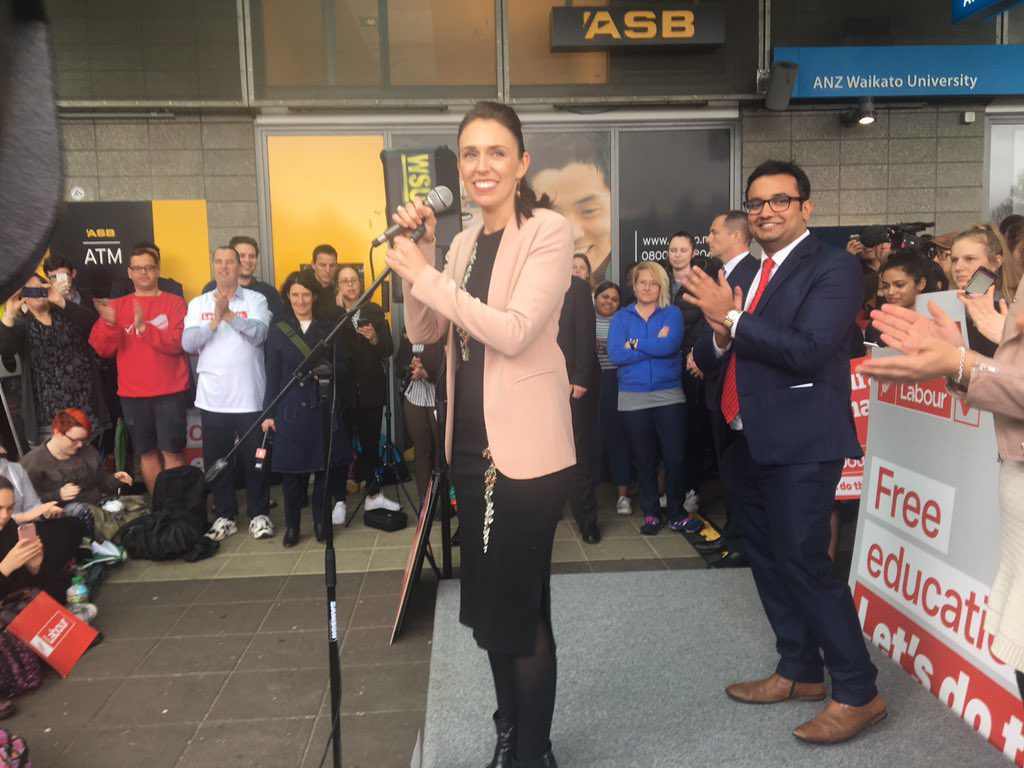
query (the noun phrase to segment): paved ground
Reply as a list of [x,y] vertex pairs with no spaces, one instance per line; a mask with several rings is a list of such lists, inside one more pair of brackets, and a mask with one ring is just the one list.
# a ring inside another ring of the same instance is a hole
[[[283,550],[279,535],[268,541],[253,541],[244,531],[228,539],[217,556],[197,564],[132,562],[115,570],[100,592],[98,626],[105,632],[106,642],[88,653],[65,682],[51,673],[39,690],[19,699],[20,713],[3,725],[29,739],[36,767],[201,768],[319,766],[329,728],[327,654],[322,551],[307,532],[294,550]],[[343,690],[342,717],[344,763],[347,768],[407,768],[417,732],[423,727],[437,585],[428,567],[412,596],[404,632],[394,647],[387,644],[397,605],[400,577],[412,538],[412,528],[388,534],[363,527],[361,519],[337,533]],[[560,523],[556,538],[553,570],[561,573],[702,568],[706,564],[683,537],[665,529],[655,538],[639,535],[640,516],[617,517],[611,487],[601,486],[603,543],[592,546],[581,543],[575,524],[568,518]],[[703,507],[711,518],[719,520],[722,506],[713,491]]]

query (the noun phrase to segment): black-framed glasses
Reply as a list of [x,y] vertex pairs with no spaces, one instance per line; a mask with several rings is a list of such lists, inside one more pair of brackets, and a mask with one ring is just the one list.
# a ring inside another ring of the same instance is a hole
[[155,265],[134,265],[129,267],[132,272],[150,274],[155,272],[160,268]]
[[772,212],[780,213],[788,210],[792,202],[795,200],[801,203],[808,199],[801,196],[777,195],[767,201],[759,199],[746,200],[742,204],[743,211],[748,214],[760,214],[767,202]]

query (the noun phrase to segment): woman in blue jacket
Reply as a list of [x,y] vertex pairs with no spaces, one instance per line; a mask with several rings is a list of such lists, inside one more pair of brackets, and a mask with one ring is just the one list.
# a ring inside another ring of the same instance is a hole
[[[291,390],[262,424],[264,432],[274,429],[275,437],[271,462],[272,470],[281,473],[285,513],[284,547],[293,547],[299,540],[301,509],[304,505],[310,472],[314,474],[312,505],[314,536],[318,542],[324,540],[326,520],[323,492],[328,473],[324,471],[323,426],[317,382],[308,377]],[[266,342],[266,380],[265,407],[276,397],[305,357],[330,331],[330,326],[318,323],[313,317],[313,304],[320,286],[310,271],[299,271],[289,274],[280,290],[285,308],[285,318],[271,325]],[[345,497],[344,482],[351,445],[341,421],[339,407],[332,440],[332,465],[328,495],[343,505]],[[343,344],[335,340],[336,359],[335,376],[341,376],[347,363]]]
[[619,396],[618,407],[623,416],[637,467],[637,475],[644,518],[640,533],[656,535],[662,526],[659,503],[658,474],[659,453],[665,469],[669,527],[673,530],[691,532],[701,529],[703,523],[687,516],[683,508],[684,495],[683,480],[686,412],[681,380],[682,373],[680,352],[684,329],[683,317],[679,309],[670,303],[668,275],[659,264],[645,262],[636,266],[634,273],[635,302],[618,312],[613,318],[608,333],[608,356],[618,367]]

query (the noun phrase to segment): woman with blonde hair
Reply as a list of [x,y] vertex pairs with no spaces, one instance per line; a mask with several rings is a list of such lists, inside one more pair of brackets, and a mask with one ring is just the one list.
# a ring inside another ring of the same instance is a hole
[[[1022,269],[1019,254],[1012,254],[1003,236],[996,227],[986,224],[978,224],[965,229],[954,237],[950,255],[952,277],[956,288],[960,290],[959,299],[967,309],[967,328],[969,348],[987,356],[993,355],[1000,339],[1007,312],[1005,296],[1014,294],[1020,282]],[[963,291],[980,268],[988,269],[997,275],[996,283],[981,294],[968,294]]]
[[636,266],[634,273],[635,302],[616,313],[609,327],[607,345],[608,357],[618,368],[618,409],[622,413],[634,458],[644,518],[640,531],[646,535],[656,535],[662,527],[658,488],[658,458],[664,463],[669,527],[675,531],[695,532],[703,526],[701,522],[688,516],[684,509],[685,490],[683,482],[686,426],[685,395],[682,388],[682,358],[680,353],[684,329],[683,315],[677,306],[670,303],[669,279],[665,269],[656,263],[642,262]]

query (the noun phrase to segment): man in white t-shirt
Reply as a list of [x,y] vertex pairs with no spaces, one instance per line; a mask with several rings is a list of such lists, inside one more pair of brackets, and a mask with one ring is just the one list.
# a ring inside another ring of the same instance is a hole
[[[196,407],[200,409],[203,437],[203,459],[206,467],[229,452],[235,441],[256,419],[262,410],[265,388],[264,345],[271,317],[265,297],[239,285],[240,261],[237,251],[224,245],[214,251],[213,269],[216,288],[195,298],[189,303],[181,345],[188,354],[199,353]],[[253,459],[263,434],[256,429],[239,450],[246,476],[247,511],[250,518],[249,531],[255,539],[268,538],[273,535],[273,527],[267,513],[269,508],[269,484],[264,472],[255,468]],[[216,518],[207,536],[218,541],[236,532],[237,504],[233,472],[225,472],[212,486]]]

